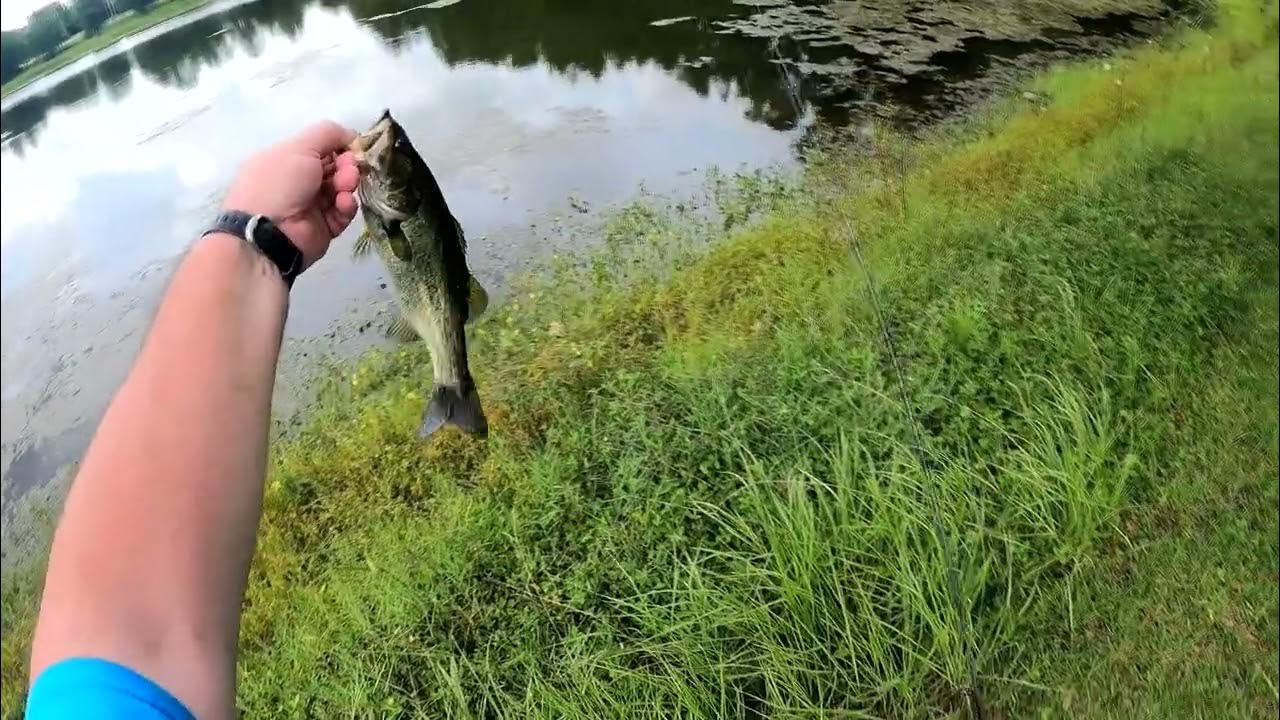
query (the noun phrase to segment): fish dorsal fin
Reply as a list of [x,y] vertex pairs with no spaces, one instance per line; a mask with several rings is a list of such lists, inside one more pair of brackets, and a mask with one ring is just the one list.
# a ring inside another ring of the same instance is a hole
[[488,306],[489,300],[487,293],[474,276],[471,276],[469,280],[468,309],[468,322],[474,321],[483,315]]
[[383,224],[390,248],[395,256],[403,262],[410,262],[413,256],[411,246],[403,231],[400,220],[384,220]]
[[417,340],[419,336],[412,326],[405,317],[400,316],[391,323],[386,332],[388,338],[408,342]]
[[352,248],[352,258],[361,258],[368,254],[373,248],[373,236],[368,225],[361,230],[354,242]]

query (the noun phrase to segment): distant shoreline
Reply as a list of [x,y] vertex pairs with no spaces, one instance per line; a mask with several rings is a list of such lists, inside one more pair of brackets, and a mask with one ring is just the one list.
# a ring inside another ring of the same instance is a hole
[[89,54],[106,49],[123,39],[171,19],[178,17],[208,4],[212,0],[164,0],[146,12],[127,16],[103,28],[99,34],[81,39],[64,48],[51,58],[31,64],[11,80],[0,86],[0,97],[5,97],[62,68]]

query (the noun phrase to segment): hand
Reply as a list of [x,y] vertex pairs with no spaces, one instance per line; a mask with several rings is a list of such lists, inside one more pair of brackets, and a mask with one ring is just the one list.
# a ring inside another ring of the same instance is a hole
[[358,171],[352,153],[346,150],[356,133],[329,120],[311,126],[296,136],[257,153],[242,166],[224,201],[224,208],[268,216],[303,253],[305,266],[309,266],[324,255],[333,239],[349,225],[356,211],[356,201],[353,194],[358,182]]

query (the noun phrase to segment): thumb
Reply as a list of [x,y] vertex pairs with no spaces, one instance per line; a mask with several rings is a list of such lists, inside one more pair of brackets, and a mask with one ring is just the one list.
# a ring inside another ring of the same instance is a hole
[[317,123],[303,130],[292,141],[296,146],[321,155],[343,151],[356,136],[356,132],[329,120],[325,120]]

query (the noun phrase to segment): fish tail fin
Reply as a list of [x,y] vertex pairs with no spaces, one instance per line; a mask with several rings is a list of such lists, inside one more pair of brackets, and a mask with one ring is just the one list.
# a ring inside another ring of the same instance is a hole
[[468,433],[483,437],[487,435],[487,423],[476,388],[471,382],[458,386],[438,385],[434,387],[418,433],[419,438],[425,439],[446,425],[452,425]]

